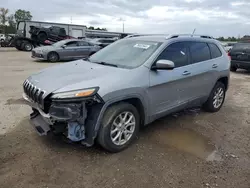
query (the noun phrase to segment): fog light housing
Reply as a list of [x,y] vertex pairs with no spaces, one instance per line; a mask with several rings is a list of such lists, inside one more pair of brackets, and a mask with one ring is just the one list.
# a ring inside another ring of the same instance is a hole
[[75,120],[80,117],[81,108],[81,104],[52,104],[49,110],[49,113],[52,118],[58,121],[59,121]]

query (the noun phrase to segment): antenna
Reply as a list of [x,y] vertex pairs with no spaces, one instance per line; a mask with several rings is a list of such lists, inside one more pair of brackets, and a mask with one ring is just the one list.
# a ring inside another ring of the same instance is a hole
[[192,36],[191,34],[192,38],[196,30],[196,27],[193,31]]

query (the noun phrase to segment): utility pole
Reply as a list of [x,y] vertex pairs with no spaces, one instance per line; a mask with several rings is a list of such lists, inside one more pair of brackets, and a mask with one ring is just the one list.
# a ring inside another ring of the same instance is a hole
[[122,30],[124,34],[125,27],[124,25],[125,25],[124,21],[126,21],[122,18],[120,18],[117,20],[122,22]]
[[70,17],[71,23],[72,25],[72,16]]
[[196,30],[196,27],[193,31],[192,35],[190,36],[193,36]]

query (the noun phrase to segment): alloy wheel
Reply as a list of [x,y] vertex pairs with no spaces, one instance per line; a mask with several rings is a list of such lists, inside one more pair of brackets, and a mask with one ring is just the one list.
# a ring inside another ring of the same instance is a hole
[[116,145],[120,146],[126,144],[131,138],[135,130],[136,123],[135,118],[135,117],[131,112],[125,111],[127,112],[123,112],[116,116],[116,117],[113,122],[111,127],[110,132],[111,141]]

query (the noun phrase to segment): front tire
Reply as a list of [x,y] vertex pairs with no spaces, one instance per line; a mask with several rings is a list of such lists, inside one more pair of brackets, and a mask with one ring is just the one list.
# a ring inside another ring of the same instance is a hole
[[208,99],[204,105],[203,106],[206,111],[211,112],[218,112],[222,106],[224,102],[225,98],[226,91],[225,86],[222,82],[217,82],[212,91]]
[[135,139],[139,131],[140,116],[136,108],[132,105],[128,103],[119,103],[108,108],[104,115],[99,132],[98,137],[97,139],[99,144],[106,150],[113,153],[119,152],[127,148]]
[[55,52],[50,52],[48,55],[48,61],[52,62],[56,62],[59,61],[59,55]]

